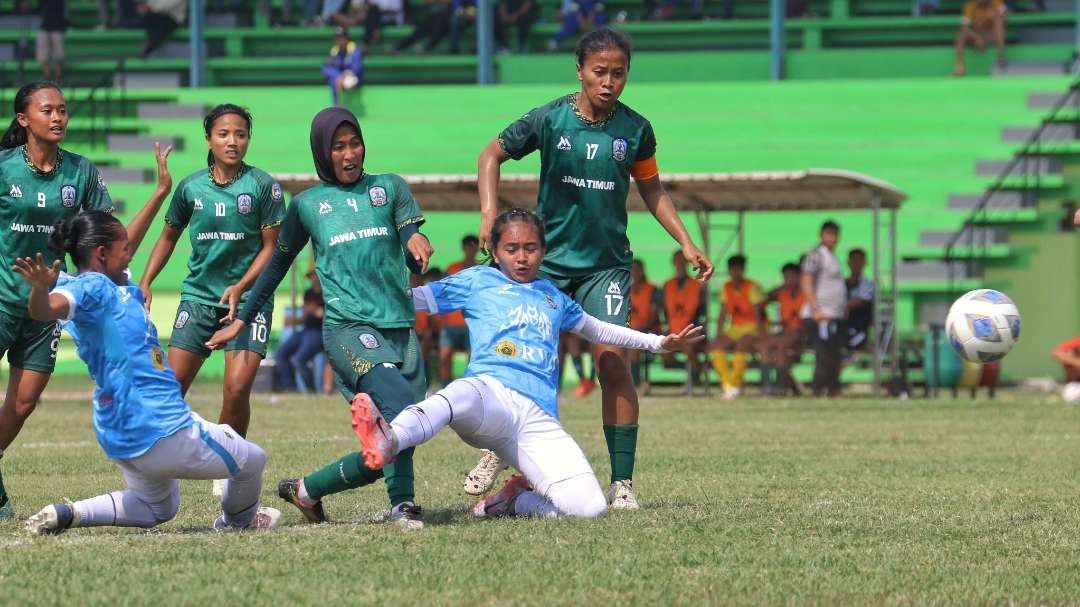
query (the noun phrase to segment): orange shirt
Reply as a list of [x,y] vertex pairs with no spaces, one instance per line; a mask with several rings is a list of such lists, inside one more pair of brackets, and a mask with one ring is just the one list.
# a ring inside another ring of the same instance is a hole
[[[466,322],[462,313],[459,309],[441,316],[442,326],[466,326]],[[464,260],[450,264],[446,274],[448,276],[465,269]]]
[[669,332],[678,332],[695,321],[700,307],[701,286],[699,282],[691,278],[687,278],[680,287],[678,279],[673,278],[666,282],[664,288],[664,305],[667,316]]
[[764,297],[758,284],[754,281],[744,278],[738,287],[735,287],[734,282],[729,280],[724,284],[722,293],[724,309],[728,317],[731,326],[750,325],[756,324],[757,318],[754,310],[764,301]]
[[653,304],[657,288],[650,283],[646,282],[644,284],[632,286],[631,290],[630,327],[636,330],[650,332],[655,332],[660,330],[652,321],[654,309]]
[[977,30],[990,30],[993,26],[993,19],[997,16],[1006,13],[1006,7],[1003,0],[992,0],[985,5],[982,5],[975,0],[968,0],[963,7],[963,15],[962,20],[963,24],[968,25]]
[[421,312],[415,312],[415,329],[418,334],[425,337],[431,329],[431,318],[429,314]]
[[799,330],[802,326],[801,311],[806,302],[806,298],[805,294],[801,289],[797,290],[797,294],[793,296],[787,288],[780,290],[776,295],[779,306],[780,319],[782,325],[785,330]]

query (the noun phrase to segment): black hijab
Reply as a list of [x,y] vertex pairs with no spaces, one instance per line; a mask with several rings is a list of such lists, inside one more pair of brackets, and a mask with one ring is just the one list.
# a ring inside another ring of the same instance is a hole
[[325,183],[339,186],[348,185],[341,182],[336,178],[331,159],[331,150],[334,134],[337,128],[343,124],[349,124],[354,126],[363,144],[363,135],[358,121],[353,113],[347,109],[339,107],[330,107],[321,111],[313,118],[310,136],[310,140],[312,155],[318,177]]

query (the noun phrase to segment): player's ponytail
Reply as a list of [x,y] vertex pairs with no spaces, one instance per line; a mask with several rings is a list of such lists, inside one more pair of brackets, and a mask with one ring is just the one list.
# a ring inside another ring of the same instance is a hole
[[508,225],[513,222],[520,222],[527,223],[533,226],[542,246],[546,252],[546,237],[544,224],[540,217],[531,211],[521,208],[513,208],[498,215],[493,224],[489,238],[490,246],[489,255],[493,256],[494,252],[497,248],[503,232]]
[[98,246],[104,246],[124,236],[124,226],[112,215],[100,210],[88,210],[56,222],[48,242],[48,247],[62,257],[66,255],[70,256],[77,268],[83,268],[87,266],[93,252]]
[[[216,106],[206,115],[203,122],[204,130],[207,140],[209,140],[213,126],[217,119],[226,115],[237,115],[245,121],[249,138],[252,131],[252,117],[249,111],[245,108],[236,104],[224,103]],[[208,167],[214,167],[214,157],[212,151],[208,151],[207,160]]]
[[[14,98],[13,108],[15,114],[25,113],[29,105],[30,99],[35,92],[45,89],[54,89],[63,93],[56,83],[42,80],[29,83],[20,88]],[[26,144],[28,137],[26,128],[19,123],[17,117],[13,117],[12,121],[0,140],[0,149],[7,149],[16,147]]]

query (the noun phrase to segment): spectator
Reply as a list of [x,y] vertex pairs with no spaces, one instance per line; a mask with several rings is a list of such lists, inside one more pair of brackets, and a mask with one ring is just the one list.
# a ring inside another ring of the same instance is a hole
[[[321,286],[313,265],[306,274],[312,286],[303,295],[302,318],[286,318],[285,326],[296,326],[297,328],[278,348],[274,355],[276,366],[277,386],[279,391],[297,391],[296,376],[299,372],[305,391],[314,392],[320,390],[321,382],[316,384],[316,376],[310,364],[317,355],[323,351],[322,328],[324,313],[324,304]],[[321,371],[318,378],[323,379]]]
[[141,53],[141,58],[147,58],[164,43],[186,18],[187,8],[187,0],[147,0],[137,5],[136,12],[142,16],[144,28],[147,34],[147,41]]
[[[459,310],[441,316],[440,322],[441,326],[438,342],[439,352],[439,366],[440,380],[443,386],[448,385],[453,379],[452,366],[454,353],[458,351],[468,354],[470,350],[469,334],[463,314]],[[461,242],[461,246],[464,256],[463,260],[450,264],[447,270],[447,276],[476,265],[476,259],[479,249],[479,241],[476,235],[466,235]]]
[[[645,0],[645,13],[642,20],[672,20],[676,18],[677,0]],[[699,15],[702,11],[702,0],[689,0],[688,4],[692,12]]]
[[801,288],[807,298],[807,309],[804,315],[812,320],[813,333],[810,337],[815,354],[815,365],[812,389],[815,396],[827,395],[834,396],[840,393],[839,378],[844,337],[841,326],[846,315],[846,286],[842,273],[841,266],[834,253],[838,242],[839,226],[831,221],[826,221],[821,228],[819,245],[808,253],[802,265]]
[[505,52],[509,51],[511,47],[507,39],[508,30],[516,26],[516,44],[513,48],[514,52],[525,53],[528,49],[528,36],[539,15],[539,7],[536,0],[499,0],[496,12],[496,18],[494,36],[500,51]]
[[915,0],[913,11],[913,15],[918,16],[933,15],[940,9],[940,0]]
[[342,26],[337,26],[334,31],[335,41],[329,52],[329,59],[321,68],[331,90],[333,105],[337,106],[342,104],[341,98],[344,91],[351,91],[360,86],[363,73],[362,50],[353,42],[349,38],[347,29]]
[[427,41],[423,48],[423,52],[430,52],[439,44],[449,31],[454,13],[454,5],[453,0],[425,0],[427,7],[427,15],[414,28],[413,32],[397,44],[394,51],[399,52],[412,47],[426,37]]
[[[382,30],[385,20],[394,16],[392,6],[390,11],[385,12],[380,3],[369,0],[351,0],[340,3],[340,10],[332,13],[328,19],[337,25],[347,27],[363,25],[363,51],[368,51],[372,45],[381,43],[382,37]],[[398,3],[400,11],[400,0]]]
[[1058,362],[1062,364],[1065,376],[1065,383],[1071,383],[1080,381],[1080,337],[1075,337],[1056,346],[1051,352],[1051,356]]
[[[437,384],[431,373],[435,373],[438,366],[438,334],[440,317],[417,311],[416,316],[416,323],[415,327],[427,374],[427,383],[432,391]],[[438,268],[430,268],[424,275],[414,274],[410,275],[410,288],[414,288],[442,278],[442,271]]]
[[[765,334],[764,318],[761,307],[765,299],[759,286],[755,281],[745,278],[746,258],[742,255],[733,255],[728,260],[729,280],[722,286],[722,304],[718,313],[716,337],[711,345],[713,365],[720,377],[725,401],[738,398],[742,387],[749,356],[760,343]],[[728,352],[733,353],[733,363],[729,363]],[[725,328],[728,318],[731,326]]]
[[846,312],[847,348],[852,351],[864,348],[868,340],[868,335],[873,322],[873,301],[875,294],[875,285],[873,281],[863,276],[866,263],[866,252],[860,248],[854,248],[849,251],[848,257],[849,277],[845,280],[847,297]]
[[[690,324],[698,324],[704,307],[702,300],[703,293],[700,282],[688,276],[686,267],[687,261],[681,250],[672,256],[676,276],[665,283],[663,291],[663,298],[669,332],[677,333]],[[701,368],[700,356],[703,349],[701,341],[688,345],[683,352],[687,356],[688,376],[683,391],[683,395],[691,395],[695,379],[699,377]],[[663,354],[666,366],[674,365],[673,353]]]
[[68,5],[67,0],[40,0],[39,6],[41,18],[40,30],[36,40],[36,58],[41,66],[44,79],[58,81],[62,79],[63,64],[65,57],[65,33],[68,26]]
[[607,20],[604,5],[601,0],[563,0],[560,16],[563,26],[548,43],[548,50],[553,52],[566,39],[580,32],[584,32],[605,26]]
[[[789,390],[796,396],[800,396],[800,390],[791,373],[791,367],[801,354],[806,340],[803,320],[801,314],[806,302],[806,297],[800,287],[800,265],[793,263],[789,263],[782,266],[783,284],[769,293],[765,300],[777,302],[779,310],[779,332],[765,339],[762,348],[762,381],[768,393],[774,392],[771,387],[778,384],[780,394],[786,394]],[[773,369],[777,373],[775,382],[771,381],[770,375]]]
[[[634,259],[631,266],[630,327],[641,332],[660,333],[661,329],[659,312],[663,305],[663,298],[658,288],[647,280],[643,262],[638,259]],[[640,350],[630,350],[630,371],[635,384],[642,395],[648,394],[650,390],[648,368],[652,357],[651,353]]]
[[1061,204],[1063,215],[1059,223],[1059,230],[1062,232],[1071,232],[1075,230],[1074,217],[1077,212],[1075,201],[1071,201],[1066,201]]
[[998,65],[1002,67],[1006,66],[1005,47],[1005,18],[1007,10],[1003,0],[967,0],[964,6],[961,25],[955,40],[955,63],[954,76],[962,76],[966,73],[965,54],[965,47],[971,45],[981,51],[985,49],[988,38],[992,38],[996,48]]

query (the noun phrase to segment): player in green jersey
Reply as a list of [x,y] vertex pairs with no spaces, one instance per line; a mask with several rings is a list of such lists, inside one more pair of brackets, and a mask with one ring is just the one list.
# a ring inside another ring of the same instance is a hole
[[[168,208],[162,232],[151,253],[140,284],[148,306],[151,301],[151,285],[168,261],[185,228],[189,230],[192,253],[188,260],[189,273],[181,288],[181,300],[173,325],[168,354],[169,362],[185,394],[211,351],[204,345],[210,336],[230,320],[272,255],[284,214],[283,192],[269,174],[244,162],[252,130],[252,118],[245,108],[232,104],[220,104],[211,110],[203,122],[208,149],[208,167],[181,180]],[[250,392],[261,361],[266,355],[273,303],[271,297],[261,309],[249,329],[226,345],[222,408],[217,423],[228,425],[246,437],[250,418]]]
[[[650,122],[618,100],[628,79],[631,51],[625,36],[605,28],[586,34],[577,45],[577,73],[582,89],[533,110],[509,126],[483,150],[478,161],[482,235],[487,235],[497,214],[500,163],[539,151],[541,162],[537,213],[545,220],[549,248],[540,271],[581,304],[587,313],[608,322],[626,326],[629,316],[630,268],[633,258],[627,236],[627,198],[632,176],[648,209],[681,247],[688,261],[698,270],[698,280],[707,281],[714,269],[709,259],[692,241],[660,179],[655,155],[656,141]],[[608,497],[612,508],[638,508],[632,485],[638,425],[638,400],[624,349],[593,345],[592,353],[602,391],[603,420],[612,473]],[[502,464],[487,455],[466,481],[466,487],[476,491],[476,478],[492,482]]]
[[[22,87],[14,97],[15,116],[0,143],[0,357],[6,352],[11,369],[3,405],[0,409],[0,457],[11,444],[34,409],[54,369],[60,333],[57,322],[41,322],[30,319],[27,308],[29,287],[12,268],[13,260],[46,251],[46,261],[50,264],[61,257],[48,249],[48,239],[57,221],[91,209],[112,212],[113,203],[97,170],[89,160],[61,148],[68,122],[67,107],[62,91],[54,82],[35,82]],[[170,148],[158,152],[158,185],[147,205],[158,204],[169,194],[172,182],[165,164]],[[0,475],[0,520],[14,518],[14,507],[6,493]]]
[[[411,403],[423,400],[426,387],[424,364],[414,328],[415,312],[407,290],[407,269],[423,273],[433,250],[419,229],[425,218],[405,181],[395,174],[368,174],[363,171],[365,145],[356,117],[344,108],[329,108],[317,114],[312,123],[311,147],[320,183],[296,196],[288,207],[276,250],[265,272],[259,277],[236,320],[213,336],[207,345],[216,349],[246,330],[303,247],[311,240],[325,302],[323,344],[341,393],[350,401],[358,392],[368,393],[389,420]],[[302,479],[284,479],[279,485],[279,496],[300,508],[310,522],[326,521],[321,497],[373,483],[384,474],[364,467],[362,455],[355,451]],[[415,505],[411,449],[384,471],[391,505],[390,520],[406,528],[421,528],[420,508]]]

